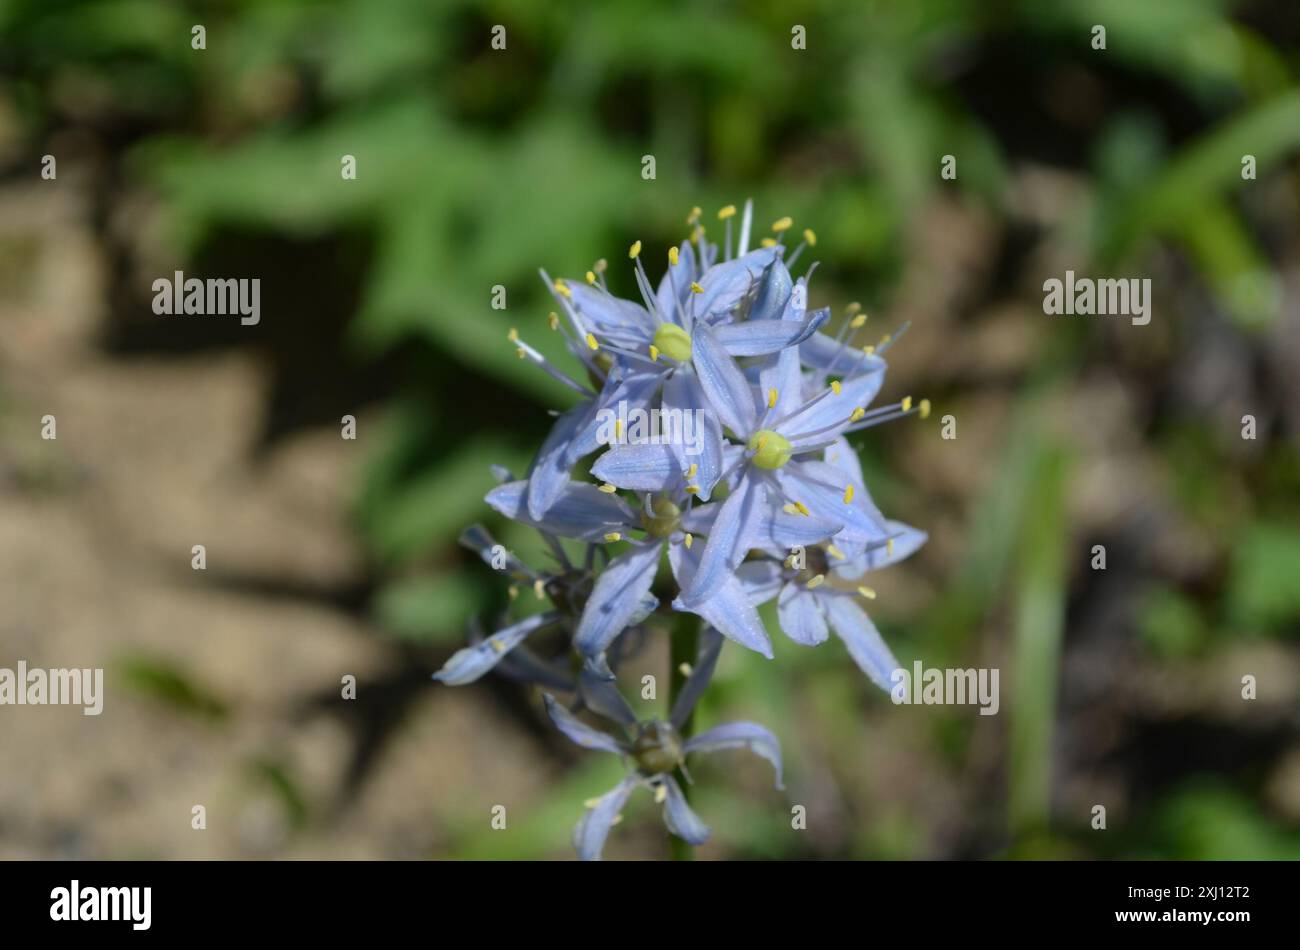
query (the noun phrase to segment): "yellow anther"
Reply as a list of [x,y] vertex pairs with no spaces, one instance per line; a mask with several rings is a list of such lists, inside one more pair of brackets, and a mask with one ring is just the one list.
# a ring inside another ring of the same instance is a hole
[[851,503],[855,494],[855,486],[851,483],[845,486],[843,496],[843,500],[845,504]]
[[881,340],[879,345],[882,346],[888,345],[892,340],[892,334],[886,334]]
[[697,223],[702,213],[702,209],[698,206],[692,207],[692,209],[686,220],[686,225],[693,225]]
[[584,801],[584,807],[589,810],[597,807],[601,803],[601,798],[597,797],[598,798],[591,798]]
[[590,270],[586,272],[586,280],[589,285],[594,285],[596,282],[596,274]]
[[607,482],[599,486],[598,490],[607,494],[613,494],[617,492],[617,486]]
[[849,324],[851,329],[859,329],[867,322],[868,316],[866,313],[860,313],[853,317]]
[[676,266],[679,261],[679,249],[676,245],[668,249],[668,259],[671,266]]
[[922,399],[919,405],[919,415],[921,419],[925,419],[929,416],[931,408],[930,400],[926,399]]
[[849,418],[849,423],[855,423],[865,416],[866,412],[863,407],[858,407],[854,409]]
[[691,548],[693,544],[693,534],[689,533],[685,533],[683,541],[687,549]]
[[842,390],[842,383],[837,380],[831,382],[830,385],[831,390],[837,395],[841,394]]
[[901,408],[903,412],[909,412],[912,406],[912,396],[906,396],[901,403]]
[[657,362],[660,352],[659,348],[652,344],[649,347],[649,354],[652,362]]
[[606,271],[608,264],[607,259],[601,258],[595,262],[593,269],[598,274],[602,274]]
[[846,315],[852,316],[861,311],[861,303],[854,301],[848,304],[845,309]]
[[517,329],[513,327],[508,331],[507,338],[510,342],[518,342],[519,336]]
[[845,560],[846,556],[844,552],[836,546],[832,544],[828,544],[826,547],[827,552],[833,557],[839,560]]
[[586,343],[589,348],[594,351],[599,349],[599,344],[593,333],[587,332],[585,339]]
[[768,397],[767,402],[768,408],[774,408],[778,400],[779,396],[778,388],[770,388],[768,392]]
[[894,550],[894,540],[892,537],[886,540],[886,551],[888,556],[893,556]]
[[604,541],[608,543],[613,543],[621,540],[622,536],[620,532],[609,532],[604,535]]
[[567,298],[571,298],[572,292],[563,280],[556,280],[554,283],[554,287],[556,291]]
[[798,513],[798,510],[795,505],[791,503],[786,503],[788,504],[783,505],[782,509],[785,513],[793,515]]
[[546,595],[545,586],[543,579],[539,578],[534,581],[533,588],[533,592],[538,599],[544,599]]
[[687,470],[686,477],[689,480],[694,478],[698,471],[698,463],[692,463]]
[[521,347],[516,349],[516,354],[519,359],[524,359],[527,357],[527,353],[525,349]]
[[815,589],[821,585],[825,580],[825,576],[822,574],[818,574],[809,580],[806,586],[809,590]]
[[876,592],[871,588],[865,586],[861,586],[856,589],[860,595],[867,599],[875,600],[877,596]]
[[678,668],[679,672],[685,677],[689,677],[693,671],[691,665],[686,662],[682,662]]
[[504,642],[495,638],[491,638],[488,642],[490,643],[492,649],[499,654],[505,652],[506,647]]
[[865,345],[863,349],[864,354],[868,356],[873,356],[875,352],[875,347],[871,345]]
[[772,231],[779,233],[789,229],[793,224],[793,218],[786,216],[779,219],[772,224]]
[[804,516],[810,516],[811,512],[805,504],[799,501],[794,501],[793,504],[798,513]]
[[519,596],[519,589],[517,585],[512,584],[507,588],[508,598],[513,601]]
[[803,233],[804,238],[809,246],[816,246],[817,240],[815,232],[811,229],[805,229]]
[[662,804],[666,799],[668,795],[668,790],[666,784],[660,784],[656,786],[654,797],[656,804]]
[[692,292],[698,294],[703,293],[703,289],[701,285],[696,282],[691,282],[690,288]]
[[736,206],[734,204],[730,204],[720,209],[717,216],[719,220],[725,220],[734,216],[737,212]]
[[761,247],[769,248],[775,246],[778,242],[773,238],[769,237],[764,237],[760,242]]
[[559,316],[554,312],[550,312],[548,315],[548,323],[551,330],[558,330],[559,326]]
[[629,252],[629,259],[636,259],[640,254],[642,246],[642,242],[638,240],[631,245]]
[[694,495],[699,494],[701,490],[698,485],[691,484],[687,486],[684,490],[687,494]]

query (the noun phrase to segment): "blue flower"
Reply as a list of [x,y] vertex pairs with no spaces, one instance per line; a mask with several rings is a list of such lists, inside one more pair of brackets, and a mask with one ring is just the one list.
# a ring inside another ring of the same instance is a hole
[[544,695],[547,712],[558,729],[581,747],[619,755],[629,765],[628,775],[611,790],[586,803],[587,810],[574,829],[573,842],[581,860],[599,860],[607,837],[632,792],[639,787],[648,788],[663,807],[662,819],[670,832],[694,845],[705,843],[710,831],[690,807],[673,773],[679,769],[686,774],[686,758],[693,753],[746,748],[773,763],[776,789],[783,788],[780,742],[769,730],[752,722],[736,722],[720,725],[683,741],[679,732],[713,673],[722,640],[716,633],[705,631],[695,665],[666,722],[655,719],[640,722],[612,682],[584,675],[583,701],[620,726],[621,738],[594,728],[577,719],[549,693]]

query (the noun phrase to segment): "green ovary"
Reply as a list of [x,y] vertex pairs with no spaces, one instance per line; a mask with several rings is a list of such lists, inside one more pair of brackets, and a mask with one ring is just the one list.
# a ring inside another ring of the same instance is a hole
[[653,537],[661,539],[668,538],[679,529],[681,511],[678,506],[666,498],[658,497],[651,504],[651,512],[642,514],[642,524],[647,533]]
[[692,347],[690,335],[682,328],[674,324],[664,323],[659,326],[654,335],[653,344],[662,354],[679,361],[686,361],[690,359],[692,354]]
[[782,467],[790,460],[792,454],[790,441],[774,430],[762,429],[753,433],[748,442],[748,449],[754,453],[751,460],[757,466],[767,469],[776,469]]

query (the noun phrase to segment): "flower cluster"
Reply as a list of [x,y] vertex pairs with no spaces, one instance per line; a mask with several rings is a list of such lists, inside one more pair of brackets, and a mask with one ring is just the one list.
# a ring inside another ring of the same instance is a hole
[[[559,305],[549,320],[584,371],[584,382],[553,364],[512,330],[517,353],[581,395],[579,405],[559,416],[523,480],[494,468],[499,484],[485,498],[493,510],[540,531],[556,563],[541,571],[507,553],[478,525],[466,532],[462,542],[552,607],[497,630],[454,654],[435,678],[451,686],[472,682],[492,670],[576,696],[571,710],[545,695],[554,724],[578,745],[620,754],[629,765],[628,778],[589,806],[574,835],[580,856],[595,859],[631,791],[639,785],[652,789],[669,831],[694,844],[709,834],[675,780],[688,754],[743,746],[772,761],[781,784],[780,745],[767,729],[752,723],[731,723],[685,739],[681,731],[710,678],[724,638],[771,659],[772,645],[757,608],[774,599],[780,628],[794,642],[813,647],[835,634],[864,673],[883,689],[898,665],[862,605],[876,595],[862,582],[867,573],[907,557],[927,539],[924,532],[884,517],[872,501],[848,435],[885,421],[930,410],[925,400],[868,408],[883,385],[888,337],[875,347],[850,344],[867,317],[851,305],[834,336],[826,332],[830,309],[808,310],[808,272],[795,279],[790,270],[817,239],[811,230],[787,256],[788,217],[751,251],[752,205],[745,204],[733,246],[734,205],[723,209],[724,246],[707,241],[697,208],[688,219],[693,235],[668,252],[668,269],[655,288],[644,268],[639,240],[629,251],[641,300],[620,299],[607,291],[602,260],[580,281],[544,279]],[[666,720],[638,721],[616,686],[615,668],[636,648],[654,612],[695,614],[703,621],[697,656]],[[565,628],[571,648],[561,657],[542,657],[524,642],[548,626]],[[652,417],[676,420],[666,439],[624,430],[628,406]],[[652,591],[665,553],[675,586],[665,605]],[[584,708],[607,719],[622,737],[587,726],[572,714]],[[681,418],[700,420],[693,440],[682,438]],[[590,480],[575,480],[575,467],[591,455]]]

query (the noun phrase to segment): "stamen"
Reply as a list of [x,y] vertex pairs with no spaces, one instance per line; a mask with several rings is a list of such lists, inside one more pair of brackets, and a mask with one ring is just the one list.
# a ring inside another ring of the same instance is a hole
[[717,216],[719,220],[725,220],[731,218],[736,214],[737,210],[735,204],[730,204],[720,209]]
[[805,587],[809,590],[813,590],[820,586],[825,580],[825,576],[822,574],[818,574],[809,580]]
[[866,313],[860,313],[852,319],[849,323],[850,328],[855,330],[861,328],[867,322],[868,316]]
[[856,407],[850,415],[849,422],[853,423],[858,421],[865,416],[866,412],[865,408],[861,407]]
[[679,672],[685,677],[689,677],[693,671],[691,665],[687,662],[682,662],[678,668]]
[[764,237],[760,242],[761,246],[765,248],[769,248],[775,246],[777,243],[776,239],[769,237]]
[[667,785],[661,783],[656,786],[654,797],[656,804],[662,804],[666,799],[668,795]]
[[642,241],[638,240],[631,245],[629,252],[629,259],[637,259],[641,251],[642,245]]
[[769,388],[767,404],[769,409],[775,407],[779,397],[779,393],[778,388]]
[[699,294],[703,293],[703,289],[701,285],[696,282],[692,282],[690,286],[692,293]]
[[559,329],[560,323],[558,315],[554,312],[550,312],[548,315],[548,322],[549,326],[552,331],[558,331]]
[[901,403],[901,408],[903,412],[909,412],[912,406],[912,396],[906,396]]
[[924,420],[930,416],[931,406],[929,399],[922,399],[919,405],[919,412],[920,418]]
[[599,486],[598,490],[607,494],[613,494],[617,492],[617,486],[607,482]]
[[660,352],[659,348],[652,343],[649,347],[649,354],[652,362],[657,362]]
[[587,332],[585,340],[587,345],[591,350],[595,351],[599,349],[599,344],[593,333]]
[[851,503],[854,497],[855,491],[854,485],[850,483],[844,488],[843,500],[845,504]]
[[830,382],[830,387],[835,395],[840,395],[842,391],[842,383],[837,380]]
[[557,279],[554,283],[555,290],[563,296],[570,299],[572,298],[572,292],[564,280]]
[[793,226],[793,218],[786,216],[779,219],[772,224],[771,228],[773,232],[781,233]]
[[685,222],[689,226],[697,223],[702,213],[702,209],[698,206],[694,206]]
[[861,586],[856,589],[860,595],[867,599],[872,600],[876,599],[877,595],[873,589],[865,586]]
[[533,588],[533,592],[538,599],[545,599],[546,594],[544,582],[540,577],[534,581]]
[[839,560],[846,560],[846,555],[842,550],[833,544],[827,544],[826,547],[827,552],[833,557]]
[[886,540],[886,550],[887,556],[893,556],[894,550],[894,540],[892,536]]
[[691,463],[686,474],[686,478],[689,480],[694,478],[698,471],[698,463]]
[[506,648],[504,641],[493,638],[488,640],[493,650],[499,654],[504,653]]
[[608,543],[612,543],[620,541],[622,538],[621,532],[609,532],[604,535],[604,540]]
[[693,546],[693,535],[689,532],[684,535],[683,542],[688,550]]
[[668,249],[668,258],[670,266],[676,266],[679,261],[679,249],[677,246],[673,246]]
[[815,232],[811,229],[805,229],[803,235],[805,240],[810,247],[816,246],[817,240]]

